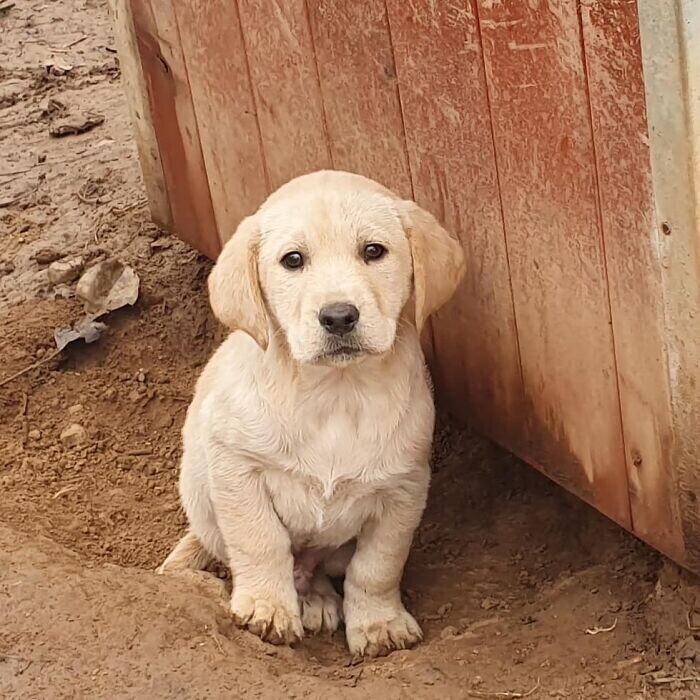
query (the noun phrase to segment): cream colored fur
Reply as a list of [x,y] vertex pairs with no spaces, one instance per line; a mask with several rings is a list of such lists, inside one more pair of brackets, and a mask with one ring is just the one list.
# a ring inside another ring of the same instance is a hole
[[[434,424],[433,400],[419,341],[419,331],[428,316],[448,300],[462,279],[464,263],[460,245],[426,212],[362,176],[324,170],[295,179],[275,192],[252,217],[245,220],[225,247],[210,277],[211,304],[217,317],[233,331],[208,364],[198,382],[183,431],[184,445],[179,491],[191,528],[161,567],[161,571],[204,567],[212,556],[230,565],[233,578],[231,610],[237,623],[273,643],[294,643],[307,631],[335,630],[344,617],[348,644],[353,654],[373,656],[413,645],[421,638],[421,629],[402,604],[399,587],[410,544],[425,505],[430,475],[428,463]],[[326,356],[331,339],[317,319],[321,306],[346,301],[358,307],[361,316],[350,339],[357,353],[350,356]],[[300,596],[295,587],[295,556],[306,559],[311,552],[310,585]],[[290,251],[302,251],[306,261],[303,270],[287,270],[279,261]],[[388,251],[382,259],[368,262],[362,257],[363,245],[380,243]],[[345,573],[344,601],[335,593],[327,574]]]

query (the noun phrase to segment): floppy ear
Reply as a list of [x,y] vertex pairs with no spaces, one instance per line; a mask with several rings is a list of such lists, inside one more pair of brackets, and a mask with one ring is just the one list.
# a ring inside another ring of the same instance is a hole
[[242,221],[234,235],[225,245],[209,277],[208,282],[211,306],[216,317],[231,330],[241,330],[250,335],[265,351],[268,343],[268,326],[267,315],[259,282],[257,259],[258,246],[260,233],[255,217],[248,217]]
[[428,317],[445,304],[455,292],[465,274],[465,261],[462,246],[454,236],[446,231],[432,215],[411,201],[402,201],[401,206],[401,220],[410,245],[413,265],[416,328],[420,333]]

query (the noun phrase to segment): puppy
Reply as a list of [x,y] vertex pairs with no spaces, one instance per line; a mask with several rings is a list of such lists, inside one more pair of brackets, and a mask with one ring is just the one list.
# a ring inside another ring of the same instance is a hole
[[[162,565],[160,572],[205,567],[212,557],[229,564],[233,579],[231,610],[237,624],[273,643],[294,643],[307,632],[334,631],[344,617],[348,646],[354,655],[375,656],[411,646],[422,638],[421,629],[402,604],[399,587],[412,538],[424,510],[430,477],[429,460],[434,424],[434,405],[419,338],[426,319],[452,296],[465,272],[462,248],[430,214],[365,177],[337,171],[321,171],[296,178],[271,195],[254,215],[244,220],[223,250],[208,281],[213,312],[233,332],[213,356],[199,380],[184,426],[180,494],[191,528]],[[344,574],[344,601],[335,592],[328,576]]]

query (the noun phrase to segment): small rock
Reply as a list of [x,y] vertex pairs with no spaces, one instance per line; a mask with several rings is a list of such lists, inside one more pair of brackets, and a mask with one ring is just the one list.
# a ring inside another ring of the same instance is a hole
[[450,603],[446,603],[439,607],[437,612],[440,617],[444,617],[448,615],[452,608],[452,604]]
[[127,266],[115,259],[109,259],[98,262],[88,269],[82,276],[76,286],[76,295],[85,301],[87,310],[100,315],[120,308],[127,305],[133,305],[138,299],[140,279],[132,267]]
[[452,639],[458,635],[458,631],[456,627],[452,626],[447,626],[441,631],[440,636],[442,640]]
[[500,603],[497,599],[491,597],[487,597],[482,600],[480,604],[481,609],[486,610],[492,610],[499,607]]
[[36,358],[40,358],[44,356],[46,351],[44,347],[38,347],[35,353]]
[[74,447],[84,443],[87,441],[87,432],[82,425],[75,423],[64,428],[60,435],[61,442],[67,447]]
[[698,656],[700,656],[700,640],[695,639],[692,635],[677,644],[677,658],[683,661],[695,661]]
[[173,243],[172,239],[168,237],[161,237],[154,240],[150,243],[150,247],[152,251],[156,252],[156,251],[168,249],[172,247]]
[[141,393],[135,389],[131,391],[130,391],[128,396],[129,400],[135,403],[139,401],[142,397]]
[[71,415],[76,415],[80,414],[83,410],[84,408],[82,404],[77,404],[70,406],[68,409],[68,413]]
[[146,379],[146,376],[143,370],[140,370],[137,374],[136,380],[140,383],[144,383]]
[[33,429],[28,432],[28,438],[32,440],[37,440],[41,438],[41,431],[37,429]]
[[0,261],[0,277],[11,273],[14,271],[15,267],[13,263],[9,261]]
[[41,265],[47,265],[63,258],[63,254],[51,248],[42,248],[33,255],[31,257],[34,261]]
[[83,267],[84,263],[82,256],[67,260],[55,261],[49,265],[48,272],[49,281],[54,285],[62,284],[66,284],[71,282],[78,278]]

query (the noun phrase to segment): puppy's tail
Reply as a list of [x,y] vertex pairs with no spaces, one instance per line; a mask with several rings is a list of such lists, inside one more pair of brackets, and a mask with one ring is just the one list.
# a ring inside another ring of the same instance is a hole
[[178,543],[162,564],[156,571],[160,574],[168,573],[185,570],[205,570],[212,560],[211,555],[207,552],[198,539],[189,529],[188,531]]

